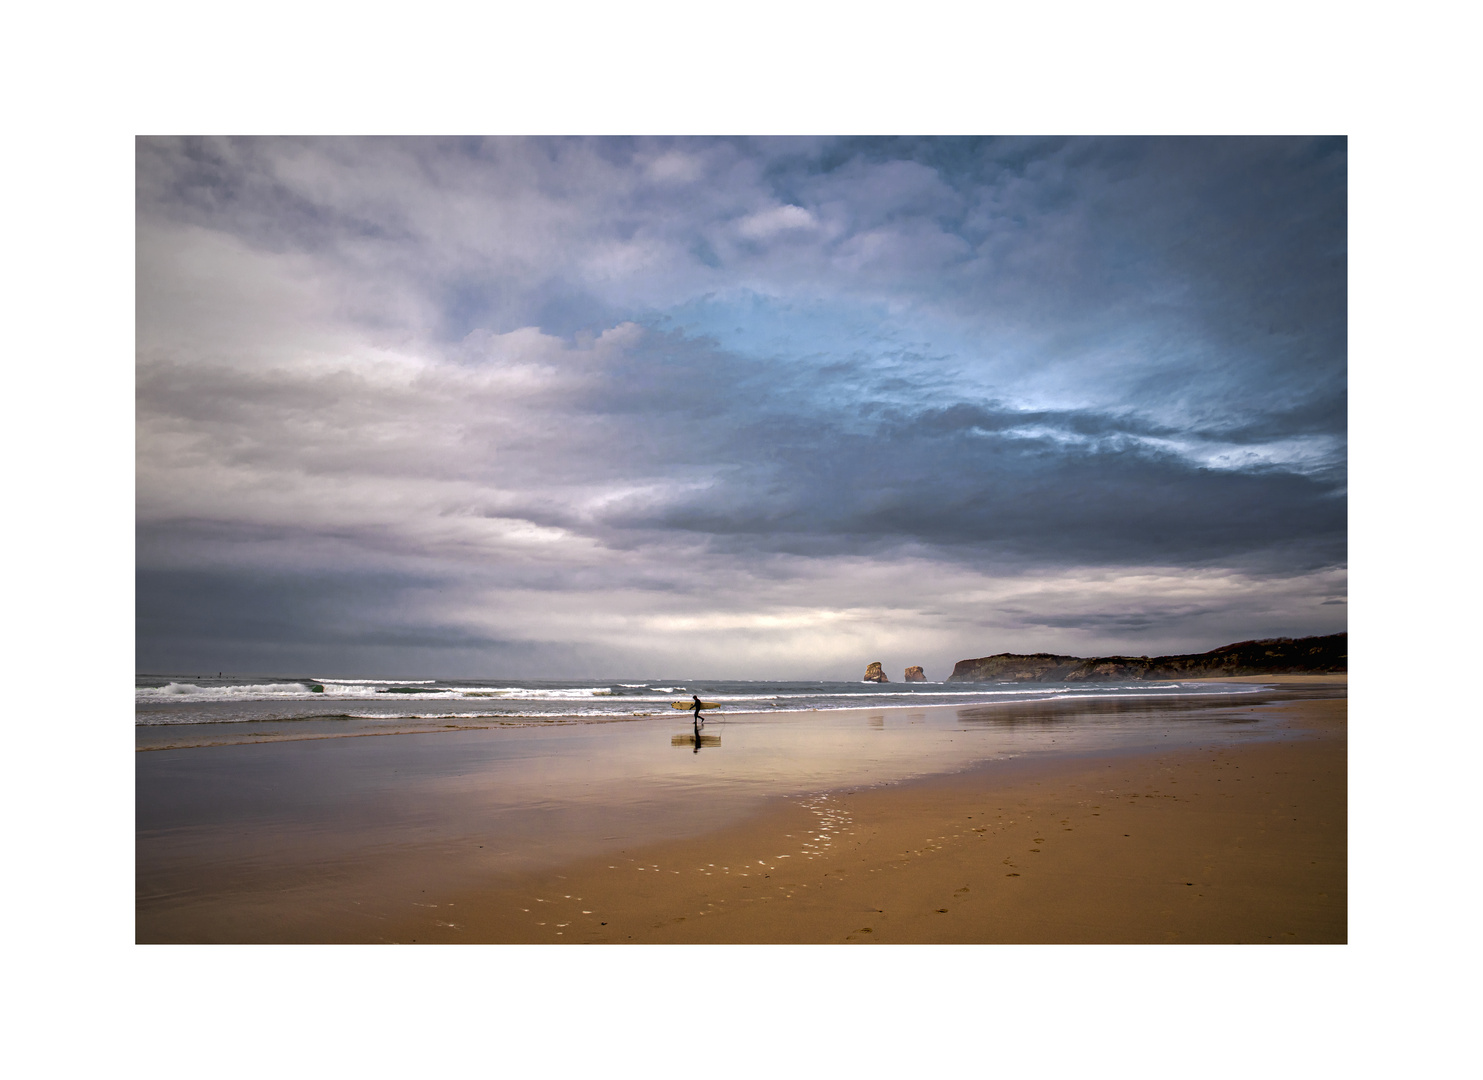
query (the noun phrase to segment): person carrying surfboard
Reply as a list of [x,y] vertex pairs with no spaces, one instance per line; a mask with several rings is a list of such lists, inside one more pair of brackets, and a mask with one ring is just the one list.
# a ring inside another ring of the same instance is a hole
[[702,713],[703,704],[697,695],[692,695],[693,701],[693,710],[695,726],[698,728],[703,722]]

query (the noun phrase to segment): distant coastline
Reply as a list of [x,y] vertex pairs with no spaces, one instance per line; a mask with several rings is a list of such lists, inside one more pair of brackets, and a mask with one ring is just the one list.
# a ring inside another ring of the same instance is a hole
[[1117,680],[1156,680],[1347,672],[1347,632],[1323,636],[1251,640],[1222,646],[1205,653],[1150,657],[1115,656],[1087,658],[1042,653],[1032,654],[1003,653],[958,662],[946,682],[1030,681],[1039,682],[1067,682]]

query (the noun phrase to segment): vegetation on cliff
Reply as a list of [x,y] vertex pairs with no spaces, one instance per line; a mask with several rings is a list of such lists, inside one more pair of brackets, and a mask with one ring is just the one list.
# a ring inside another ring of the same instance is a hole
[[958,662],[947,682],[1154,680],[1226,676],[1347,672],[1347,632],[1326,636],[1253,640],[1223,646],[1205,653],[1152,657],[1118,656],[1087,658],[1049,654],[1001,654]]

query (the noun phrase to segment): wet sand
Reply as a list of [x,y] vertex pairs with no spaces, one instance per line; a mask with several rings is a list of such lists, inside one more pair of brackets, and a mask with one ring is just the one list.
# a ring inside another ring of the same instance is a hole
[[432,897],[416,916],[382,926],[382,939],[406,942],[603,943],[1241,943],[1342,943],[1347,941],[1347,700],[1330,698],[1259,706],[1279,719],[1280,738],[1235,744],[1220,741],[1163,752],[1072,754],[997,762],[949,776],[784,800],[744,822],[694,838],[659,843],[532,874],[517,884]]
[[1347,672],[1330,673],[1227,676],[1213,678],[1183,679],[1182,682],[1256,684],[1287,686],[1347,686]]

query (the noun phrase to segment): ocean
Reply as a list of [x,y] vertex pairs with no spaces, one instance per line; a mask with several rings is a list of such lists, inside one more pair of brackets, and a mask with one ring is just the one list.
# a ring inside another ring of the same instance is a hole
[[404,680],[290,675],[209,676],[180,674],[140,674],[135,683],[136,740],[139,747],[201,745],[232,741],[370,734],[470,726],[518,726],[674,719],[678,715],[670,704],[697,695],[720,706],[704,714],[710,722],[734,714],[785,714],[868,708],[993,705],[1002,703],[1131,697],[1153,698],[1230,692],[1238,687],[1207,682],[1009,683],[872,683],[857,681],[790,681],[641,678],[558,680],[479,679],[473,680],[413,679]]

